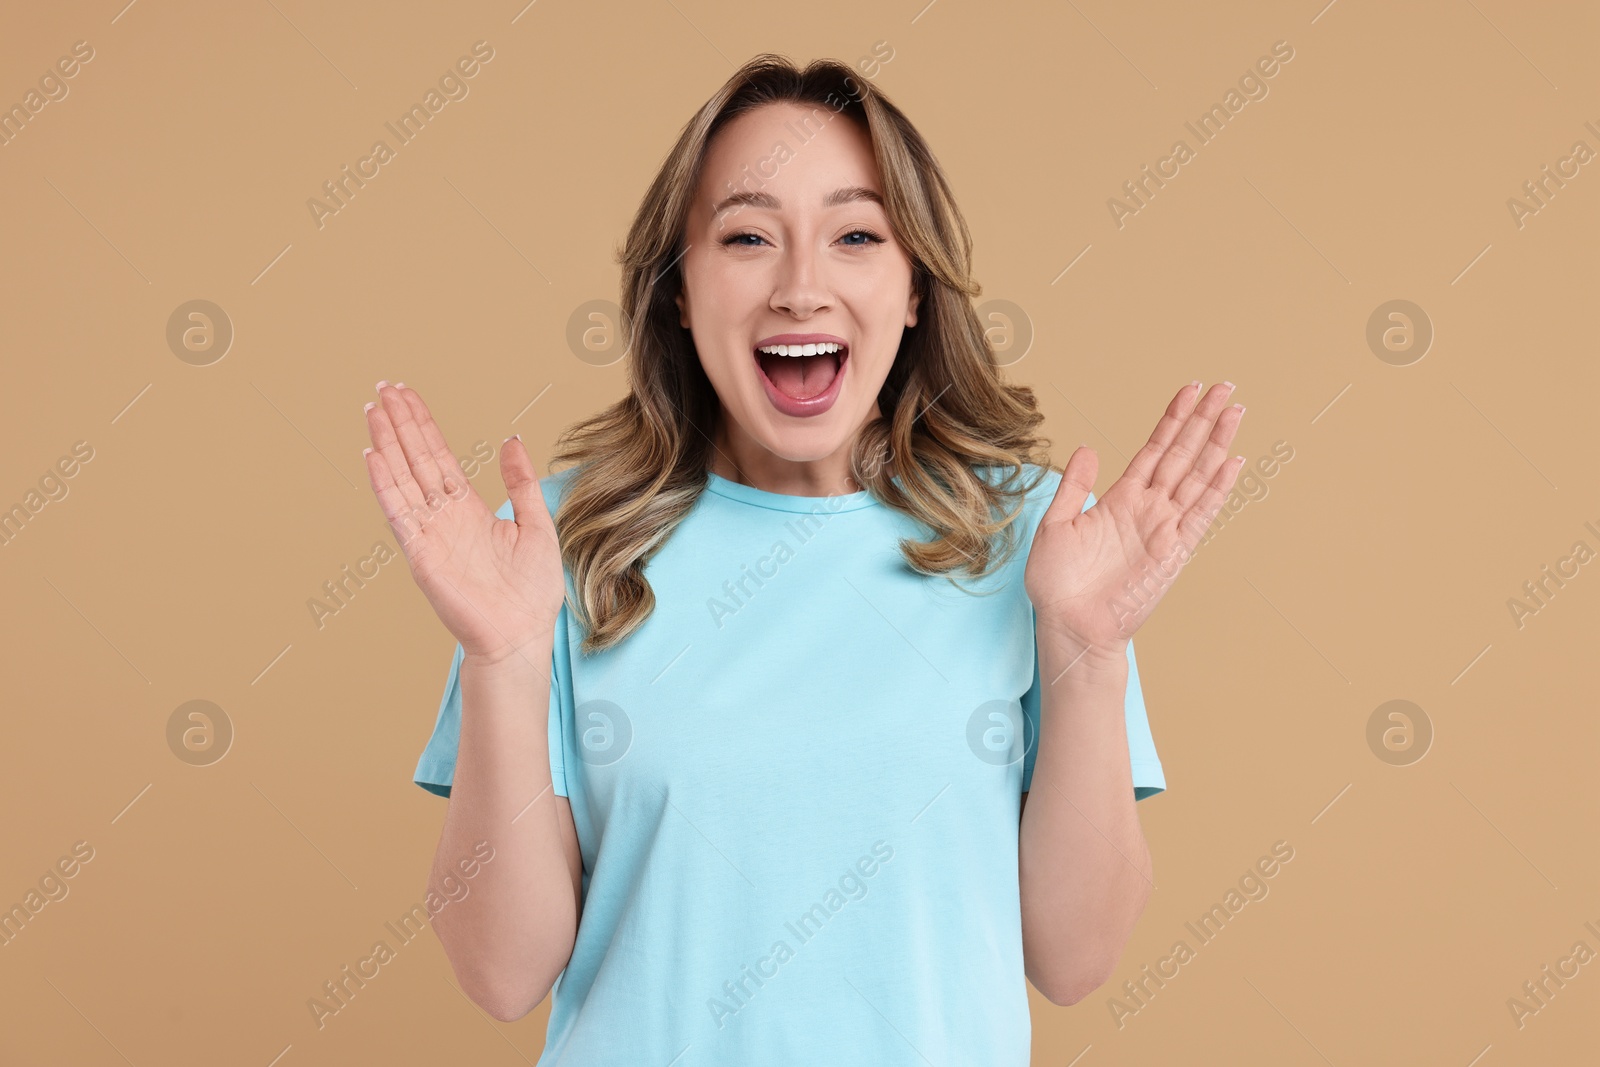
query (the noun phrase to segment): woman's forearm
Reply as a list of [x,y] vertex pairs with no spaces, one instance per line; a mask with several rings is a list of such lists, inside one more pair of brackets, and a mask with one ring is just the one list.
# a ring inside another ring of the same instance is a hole
[[570,813],[552,789],[547,734],[547,715],[552,638],[546,637],[541,646],[490,664],[465,656],[459,670],[462,706],[457,758],[449,803],[430,882],[436,888],[446,875],[459,875],[455,865],[484,840],[494,849],[493,861],[482,867],[467,894],[438,913],[433,926],[467,995],[502,1021],[522,1017],[542,1000],[571,956],[577,926],[580,863]]
[[1038,746],[1029,794],[1025,794],[1019,836],[1019,868],[1024,952],[1028,979],[1055,1004],[1073,1004],[1108,980],[1152,889],[1151,860],[1135,808],[1125,717],[1128,666],[1125,653],[1083,653],[1041,634],[1039,648],[1042,689]]

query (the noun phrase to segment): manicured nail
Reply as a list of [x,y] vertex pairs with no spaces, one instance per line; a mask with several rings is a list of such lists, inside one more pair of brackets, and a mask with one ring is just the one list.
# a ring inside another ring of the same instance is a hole
[[1234,383],[1225,380],[1222,384],[1230,390],[1234,388]]
[[1190,387],[1198,387],[1202,384],[1200,380],[1196,379],[1190,383]]
[[370,447],[366,447],[368,448],[364,448],[362,453],[364,457],[372,452],[374,450]]
[[389,382],[386,380],[380,380],[376,385],[376,389],[380,390],[384,387],[389,385]]
[[364,405],[363,412],[369,412],[376,406],[376,402],[369,402]]
[[1245,412],[1246,408],[1243,404],[1235,404],[1234,407],[1237,408],[1241,415]]
[[405,383],[402,381],[398,381],[394,383],[394,388],[399,389],[405,387]]

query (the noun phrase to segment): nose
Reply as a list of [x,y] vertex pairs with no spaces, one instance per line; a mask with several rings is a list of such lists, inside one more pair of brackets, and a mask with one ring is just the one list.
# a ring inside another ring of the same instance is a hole
[[829,306],[831,298],[826,282],[825,269],[820,257],[809,242],[801,241],[785,249],[776,271],[770,307],[803,319]]

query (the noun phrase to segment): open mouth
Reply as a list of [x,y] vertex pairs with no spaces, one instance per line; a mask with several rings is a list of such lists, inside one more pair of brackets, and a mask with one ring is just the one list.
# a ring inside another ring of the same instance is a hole
[[829,407],[837,394],[849,353],[848,345],[834,341],[797,344],[769,344],[754,348],[754,355],[773,403],[788,414],[801,415],[817,414]]

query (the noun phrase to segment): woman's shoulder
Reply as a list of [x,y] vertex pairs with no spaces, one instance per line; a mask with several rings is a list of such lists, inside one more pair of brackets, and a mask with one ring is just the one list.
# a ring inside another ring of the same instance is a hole
[[975,465],[973,469],[988,482],[1014,494],[1003,507],[1006,512],[1014,514],[1026,541],[1030,542],[1034,531],[1054,498],[1061,481],[1062,472],[1052,467],[1023,461],[1020,465]]
[[1014,492],[1022,492],[1030,502],[1041,495],[1048,500],[1061,480],[1061,472],[1050,466],[1045,466],[1026,461],[1017,466],[1002,464],[975,464],[972,469],[989,483]]
[[575,476],[580,468],[575,465],[545,476],[540,479],[541,489],[552,506],[559,502],[560,495]]

